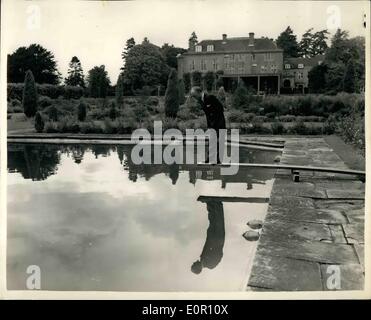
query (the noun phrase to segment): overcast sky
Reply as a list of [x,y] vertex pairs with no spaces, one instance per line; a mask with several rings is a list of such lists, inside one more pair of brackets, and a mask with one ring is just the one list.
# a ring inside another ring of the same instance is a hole
[[289,24],[299,38],[305,31],[312,27],[316,30],[328,29],[333,33],[339,24],[341,28],[349,31],[351,36],[366,35],[363,26],[363,15],[366,11],[368,1],[292,1],[202,0],[175,0],[97,1],[10,0],[6,0],[3,8],[5,37],[3,42],[8,53],[13,53],[19,46],[27,46],[32,43],[38,43],[54,53],[60,71],[65,78],[69,62],[74,54],[80,58],[85,75],[94,65],[105,65],[113,84],[116,82],[122,62],[121,53],[128,38],[134,37],[137,43],[148,37],[153,44],[161,45],[165,42],[187,48],[189,35],[195,30],[199,39],[219,39],[224,32],[230,37],[247,36],[249,32],[255,32],[256,37],[266,36],[275,39]]

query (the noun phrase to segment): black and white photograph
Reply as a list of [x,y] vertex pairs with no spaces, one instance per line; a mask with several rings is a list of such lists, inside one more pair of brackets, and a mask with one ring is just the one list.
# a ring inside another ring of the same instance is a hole
[[285,293],[315,293],[315,297],[371,297],[366,248],[370,241],[366,220],[366,106],[370,104],[370,1],[346,1],[168,0],[102,1],[2,0],[1,5],[1,258],[1,295],[5,298],[59,298],[70,291],[82,297],[93,292],[98,298],[108,292],[117,297],[152,293],[154,297],[173,297],[177,294],[217,294],[223,298],[238,293],[242,299]]

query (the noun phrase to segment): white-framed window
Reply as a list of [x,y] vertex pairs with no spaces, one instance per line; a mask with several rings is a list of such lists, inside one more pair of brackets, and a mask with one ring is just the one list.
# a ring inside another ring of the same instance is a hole
[[213,63],[213,68],[214,70],[218,70],[218,64],[217,59],[213,59],[212,65]]
[[195,47],[195,51],[198,52],[202,52],[202,46],[200,45],[196,45]]
[[264,65],[261,66],[261,71],[263,72],[267,71],[267,67]]
[[291,67],[291,65],[289,64],[285,64],[285,69],[290,69]]
[[305,68],[304,67],[304,64],[300,63],[299,65],[298,63],[298,68],[301,69]]
[[298,80],[299,79],[303,79],[303,73],[302,72],[298,72],[297,75]]
[[214,45],[207,45],[207,51],[209,52],[214,51]]
[[276,72],[277,70],[277,65],[273,65],[275,64],[271,65],[271,67],[270,67],[272,72]]

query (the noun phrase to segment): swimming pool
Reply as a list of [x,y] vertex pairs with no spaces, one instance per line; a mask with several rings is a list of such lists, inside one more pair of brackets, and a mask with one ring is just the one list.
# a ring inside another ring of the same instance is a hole
[[[250,228],[245,224],[252,219],[264,220],[268,204],[264,199],[269,197],[273,182],[274,169],[240,169],[237,175],[222,176],[218,167],[201,167],[194,165],[134,165],[130,158],[131,145],[73,145],[27,144],[16,143],[8,145],[8,198],[7,286],[9,290],[26,289],[27,267],[31,265],[39,266],[41,271],[41,289],[48,290],[158,291],[235,291],[244,290],[257,242],[246,241],[242,234]],[[272,163],[278,152],[272,151],[240,148],[240,162]],[[252,203],[237,201],[235,197],[250,197],[263,199]]]

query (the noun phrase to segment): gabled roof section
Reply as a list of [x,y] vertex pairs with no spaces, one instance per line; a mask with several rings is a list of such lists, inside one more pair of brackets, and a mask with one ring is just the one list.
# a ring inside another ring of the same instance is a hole
[[291,68],[297,68],[298,66],[298,64],[302,64],[305,66],[309,66],[313,67],[319,64],[319,62],[323,62],[325,58],[325,56],[323,55],[317,55],[317,56],[306,58],[301,57],[295,58],[288,58],[284,60],[284,64],[290,64]]
[[282,51],[282,49],[278,48],[273,40],[266,38],[256,38],[252,41],[254,45],[249,45],[250,41],[249,37],[238,37],[234,38],[231,38],[215,40],[203,40],[196,44],[202,46],[202,52],[206,52],[207,45],[214,45],[214,52],[222,52],[239,51],[243,51],[266,50],[278,50]]

